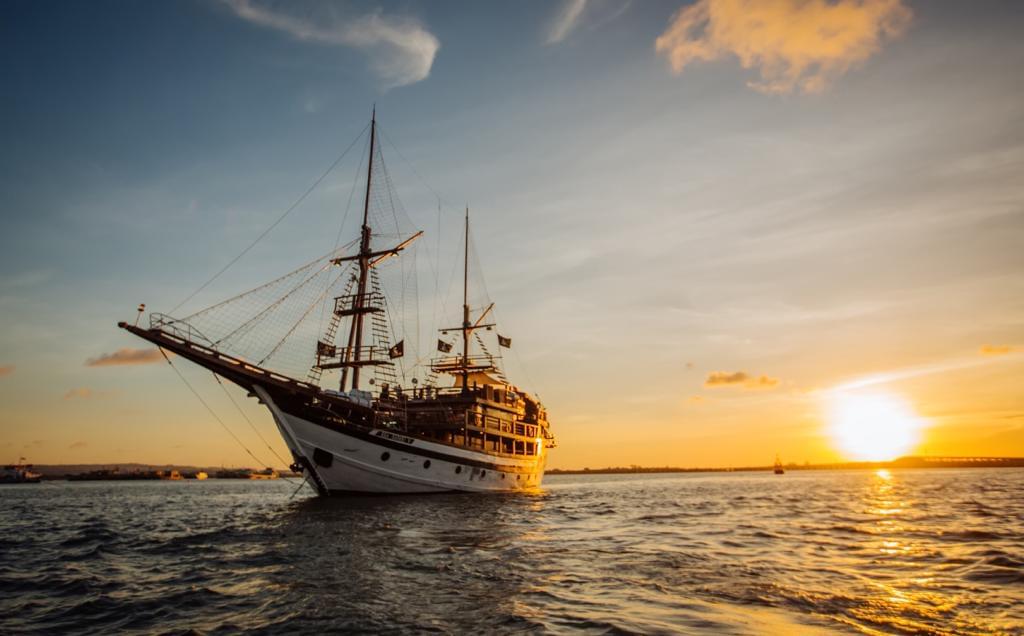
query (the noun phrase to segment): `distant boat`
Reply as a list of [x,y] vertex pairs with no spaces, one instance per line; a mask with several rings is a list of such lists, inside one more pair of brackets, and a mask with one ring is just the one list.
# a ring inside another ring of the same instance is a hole
[[221,469],[215,473],[215,478],[220,479],[245,479],[249,477],[250,473],[249,469]]
[[208,475],[205,471],[200,471],[196,473],[195,478],[197,480],[206,480],[208,479]]
[[168,474],[158,470],[158,475],[161,480],[170,480],[175,481],[184,479],[179,470],[171,470]]
[[0,472],[0,483],[10,484],[17,483],[37,483],[41,482],[42,474],[31,471],[32,465],[28,464],[24,464],[25,458],[21,457],[18,463],[4,466],[2,472]]
[[781,475],[785,472],[779,456],[777,455],[775,460],[774,467],[774,474]]
[[251,472],[248,477],[253,480],[268,480],[278,479],[279,475],[278,472],[269,467],[264,470]]

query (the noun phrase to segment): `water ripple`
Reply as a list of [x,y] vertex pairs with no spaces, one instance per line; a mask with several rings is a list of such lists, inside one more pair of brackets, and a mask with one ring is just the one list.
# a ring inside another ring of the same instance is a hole
[[971,470],[760,474],[576,476],[549,478],[544,492],[525,495],[293,499],[291,484],[268,482],[141,482],[45,484],[0,489],[0,620],[0,633],[314,633],[318,632],[559,633],[818,633],[822,631],[924,634],[1024,634],[1024,470]]

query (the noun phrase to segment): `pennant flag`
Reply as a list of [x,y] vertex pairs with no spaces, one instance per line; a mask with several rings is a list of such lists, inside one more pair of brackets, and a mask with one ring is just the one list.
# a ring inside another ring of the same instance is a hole
[[437,345],[438,351],[446,353],[450,352],[452,349],[452,344],[451,344],[439,339]]
[[503,335],[497,334],[498,343],[501,347],[510,348],[512,342],[511,338],[502,336]]
[[391,359],[402,357],[404,354],[404,340],[397,343],[389,349],[388,354]]
[[317,355],[323,357],[334,357],[337,353],[337,347],[321,341],[317,341]]

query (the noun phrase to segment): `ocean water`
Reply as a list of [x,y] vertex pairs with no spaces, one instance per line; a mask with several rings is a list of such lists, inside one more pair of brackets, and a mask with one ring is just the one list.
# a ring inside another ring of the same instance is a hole
[[588,476],[550,476],[541,492],[517,495],[452,495],[319,499],[285,481],[128,482],[52,483],[0,487],[0,633],[233,633],[243,630],[272,633],[361,632],[506,633],[510,632],[673,633],[1024,633],[1024,469],[819,472]]

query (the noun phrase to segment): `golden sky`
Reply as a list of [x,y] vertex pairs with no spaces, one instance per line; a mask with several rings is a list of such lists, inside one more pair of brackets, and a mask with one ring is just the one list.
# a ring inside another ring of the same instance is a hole
[[[616,4],[577,0],[500,6],[388,4],[378,14],[305,16],[262,2],[139,8],[109,16],[105,32],[91,31],[74,19],[48,21],[44,11],[1,42],[7,84],[20,98],[0,106],[3,131],[0,254],[0,458],[45,463],[127,462],[254,465],[158,355],[114,326],[141,303],[165,312],[258,236],[364,125],[369,104],[376,102],[386,131],[414,167],[396,186],[428,249],[441,229],[434,190],[444,197],[444,222],[457,225],[466,200],[474,208],[474,238],[503,332],[514,338],[515,354],[506,358],[512,380],[545,400],[558,442],[550,467],[766,465],[774,460],[820,462],[907,454],[1024,456],[1024,74],[1021,13],[999,3],[914,3],[901,0],[712,0]],[[201,298],[209,304],[268,280],[329,249],[351,184],[339,176]],[[261,460],[272,455],[207,372],[176,363],[230,427]],[[284,456],[268,412],[231,388],[259,432]],[[443,323],[435,281],[420,282],[420,304]],[[437,244],[452,248],[458,232],[445,225]]]

